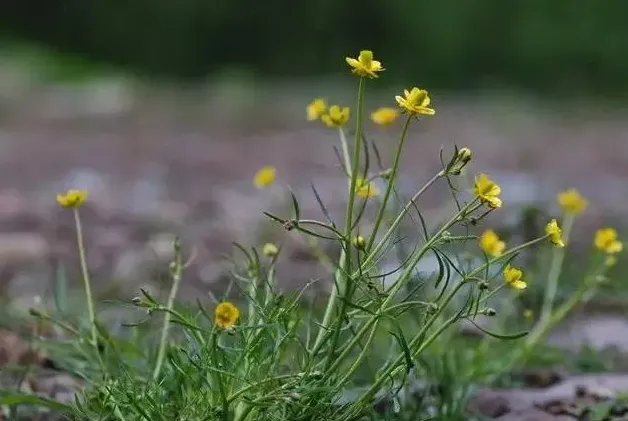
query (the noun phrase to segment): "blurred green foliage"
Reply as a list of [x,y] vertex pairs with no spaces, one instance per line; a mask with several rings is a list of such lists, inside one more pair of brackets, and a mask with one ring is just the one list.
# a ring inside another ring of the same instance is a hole
[[114,63],[136,70],[183,78],[204,76],[231,67],[246,69],[263,76],[316,76],[338,72],[343,57],[365,48],[372,49],[387,67],[387,81],[418,81],[433,89],[480,89],[490,86],[510,86],[546,92],[591,93],[614,93],[628,91],[628,3],[623,0],[537,0],[515,1],[493,0],[349,0],[342,2],[331,0],[302,1],[270,0],[259,2],[240,0],[62,0],[3,1],[0,7],[0,21],[7,34],[43,42],[61,51],[78,52],[90,58]]

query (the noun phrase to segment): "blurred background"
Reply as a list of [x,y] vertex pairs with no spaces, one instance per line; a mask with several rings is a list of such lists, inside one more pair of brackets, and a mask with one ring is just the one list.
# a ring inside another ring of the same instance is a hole
[[[186,291],[227,283],[229,266],[221,256],[232,252],[232,240],[253,246],[269,240],[289,241],[263,219],[261,211],[287,212],[285,184],[298,193],[305,213],[321,218],[308,184],[313,181],[332,210],[342,208],[344,191],[334,151],[336,132],[305,120],[305,105],[314,97],[353,107],[357,84],[343,58],[371,48],[387,69],[367,90],[367,112],[379,106],[394,106],[394,95],[414,85],[429,89],[437,115],[413,126],[403,166],[402,190],[412,192],[439,169],[440,146],[467,145],[474,151],[473,172],[489,172],[503,187],[507,210],[484,224],[519,224],[522,209],[536,208],[539,215],[556,214],[555,193],[576,186],[592,202],[573,235],[581,250],[570,273],[579,273],[578,259],[589,252],[593,230],[603,225],[621,225],[628,211],[628,24],[628,3],[621,0],[529,0],[521,2],[454,0],[429,1],[387,0],[293,2],[268,0],[261,7],[246,1],[157,0],[16,0],[0,2],[0,283],[4,295],[25,304],[48,287],[62,269],[73,279],[78,274],[72,215],[56,208],[54,193],[72,187],[89,189],[90,202],[83,212],[91,267],[101,293],[131,294],[140,285],[153,285],[164,273],[174,234],[179,234],[198,257],[187,272]],[[299,284],[322,273],[297,239],[286,251],[284,283]],[[261,192],[252,187],[252,175],[264,164],[278,168],[279,185]],[[368,125],[368,135],[376,140],[387,158],[399,127],[385,130]],[[444,185],[422,205],[438,216],[439,207],[450,197]]]

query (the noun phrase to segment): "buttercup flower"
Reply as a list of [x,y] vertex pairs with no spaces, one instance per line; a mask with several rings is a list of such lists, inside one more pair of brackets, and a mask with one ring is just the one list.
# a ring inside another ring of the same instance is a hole
[[548,235],[551,242],[556,246],[560,248],[565,246],[564,242],[562,238],[562,230],[557,223],[556,219],[552,219],[551,221],[546,224],[545,231],[546,235]]
[[570,189],[557,194],[557,201],[562,208],[566,211],[574,214],[578,214],[585,210],[588,205],[588,201],[575,189]]
[[485,174],[479,174],[475,180],[474,193],[479,197],[482,202],[487,203],[489,207],[494,208],[498,208],[502,207],[502,200],[498,197],[501,193],[501,187],[492,180]]
[[271,185],[275,182],[276,178],[276,169],[271,166],[264,166],[255,174],[254,179],[254,185],[258,188],[263,188],[267,187]]
[[378,195],[379,191],[375,185],[375,184],[365,179],[361,178],[357,178],[356,183],[355,192],[357,196],[366,199]]
[[320,119],[325,112],[327,107],[325,100],[321,98],[316,98],[309,104],[308,104],[306,108],[307,118],[308,121],[312,121]]
[[527,288],[527,283],[523,279],[523,273],[521,269],[509,266],[505,267],[504,273],[504,277],[507,284],[514,289],[521,290]]
[[506,246],[505,242],[500,240],[499,236],[491,229],[484,231],[480,238],[480,248],[487,254],[491,256],[496,257],[500,256],[503,252]]
[[608,254],[614,254],[622,251],[623,247],[623,243],[617,239],[617,233],[615,229],[608,227],[597,230],[595,234],[594,243],[595,247],[604,252]]
[[327,113],[321,116],[321,120],[329,127],[340,127],[344,125],[349,119],[350,115],[350,107],[344,107],[342,108],[337,105],[332,105],[329,109]]
[[379,61],[373,60],[373,55],[372,51],[366,50],[362,50],[359,55],[358,59],[347,57],[346,60],[347,64],[352,68],[352,72],[362,77],[378,78],[377,72],[385,70]]
[[238,321],[240,314],[238,309],[235,305],[230,302],[222,302],[217,305],[215,312],[215,324],[219,327],[224,329],[228,329],[232,327]]
[[399,111],[396,109],[388,107],[381,107],[374,111],[371,115],[371,120],[375,123],[382,126],[386,126],[391,124],[397,119],[399,115]]
[[275,244],[271,243],[267,243],[263,245],[263,249],[262,251],[265,256],[269,257],[273,257],[277,255],[279,251],[278,247]]
[[428,91],[416,87],[412,87],[411,91],[404,90],[404,97],[400,96],[396,96],[395,98],[400,107],[405,109],[405,112],[408,112],[412,114],[433,115],[435,114],[435,110],[429,107],[431,101],[429,96]]
[[56,195],[56,200],[59,205],[64,208],[75,208],[79,207],[84,204],[87,200],[88,196],[88,192],[85,190],[71,189],[64,193],[60,193]]

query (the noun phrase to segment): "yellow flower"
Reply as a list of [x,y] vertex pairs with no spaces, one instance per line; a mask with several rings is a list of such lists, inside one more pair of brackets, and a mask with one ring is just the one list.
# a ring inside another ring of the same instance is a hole
[[595,247],[609,254],[614,254],[622,251],[623,247],[623,243],[617,239],[617,233],[615,229],[608,227],[597,230],[595,234],[594,243]]
[[435,114],[435,110],[429,107],[431,101],[429,95],[428,91],[416,87],[412,87],[411,91],[404,90],[404,94],[405,98],[397,95],[395,98],[399,106],[412,114],[433,115]]
[[379,191],[374,183],[362,178],[357,178],[355,188],[355,192],[357,196],[366,199],[378,195]]
[[359,55],[357,60],[353,58],[347,57],[346,60],[347,64],[351,67],[353,73],[363,77],[377,78],[379,76],[375,73],[385,70],[379,61],[373,60],[373,55],[372,51],[366,50],[362,50]]
[[381,107],[374,111],[371,115],[371,120],[375,123],[382,126],[386,126],[391,124],[397,119],[399,115],[399,111],[396,109],[388,107]]
[[228,329],[232,327],[238,321],[240,314],[238,309],[235,305],[230,302],[222,302],[218,304],[215,310],[215,324],[219,327],[224,329]]
[[263,245],[263,249],[262,251],[265,256],[270,257],[274,257],[278,254],[279,250],[278,248],[275,244],[271,243],[267,243]]
[[483,251],[487,254],[491,256],[496,257],[500,256],[503,252],[506,246],[505,242],[500,240],[499,236],[491,229],[484,231],[480,238],[480,246]]
[[315,98],[311,103],[307,105],[306,109],[307,115],[307,120],[312,121],[320,119],[325,112],[327,107],[324,99],[320,98]]
[[344,125],[349,119],[350,115],[350,108],[346,107],[342,108],[337,105],[332,105],[329,109],[327,113],[321,116],[321,120],[329,127],[340,127]]
[[565,246],[564,242],[562,238],[562,230],[557,223],[556,219],[552,219],[551,221],[546,224],[545,231],[546,235],[549,236],[550,241],[557,247],[563,247]]
[[475,179],[474,193],[480,198],[482,202],[487,203],[489,207],[494,208],[498,208],[502,207],[502,200],[498,197],[501,193],[501,187],[492,180],[485,174],[479,174]]
[[64,208],[75,208],[79,207],[84,204],[87,200],[88,196],[88,192],[85,190],[71,189],[64,193],[60,193],[56,195],[56,200],[59,205]]
[[527,288],[527,283],[523,279],[523,273],[521,269],[509,266],[507,266],[504,271],[504,277],[507,284],[511,287],[515,289],[520,290]]
[[566,211],[574,214],[578,214],[585,210],[588,205],[588,201],[575,189],[570,189],[557,194],[557,201],[562,208]]
[[254,179],[254,185],[258,188],[263,188],[267,187],[271,185],[275,182],[276,178],[276,169],[271,166],[264,166],[255,174]]

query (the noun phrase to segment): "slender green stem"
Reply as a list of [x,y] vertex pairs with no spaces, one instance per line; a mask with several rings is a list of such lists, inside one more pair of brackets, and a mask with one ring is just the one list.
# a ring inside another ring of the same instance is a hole
[[265,309],[269,305],[273,297],[273,293],[275,286],[276,282],[275,267],[275,262],[274,259],[268,271],[265,294],[264,305]]
[[562,304],[554,314],[544,323],[538,322],[533,330],[528,336],[523,346],[518,349],[506,364],[500,367],[500,370],[493,374],[488,378],[488,382],[492,382],[504,373],[511,371],[516,365],[527,359],[532,351],[538,344],[582,299],[586,293],[590,291],[592,287],[587,281],[577,289],[575,293],[570,296],[569,300]]
[[401,287],[411,275],[415,267],[428,250],[438,241],[443,232],[450,228],[454,224],[464,215],[471,210],[473,206],[479,206],[476,199],[464,207],[432,236],[420,250],[416,251],[404,271],[395,282],[388,290],[386,299],[381,303],[378,311],[365,323],[344,348],[340,355],[335,359],[335,363],[329,368],[329,372],[333,372],[349,354],[353,348],[361,339],[382,314],[388,310],[390,304]]
[[183,265],[179,241],[177,238],[174,245],[175,253],[174,267],[172,269],[172,285],[167,303],[166,311],[164,316],[159,345],[157,359],[152,378],[155,380],[159,377],[165,356],[165,352],[167,343],[169,326],[171,319],[171,313],[173,309],[175,300],[182,277]]
[[443,233],[456,223],[464,216],[471,212],[479,206],[477,198],[466,205],[438,230],[414,256],[410,260],[403,272],[387,292],[387,296],[381,306],[382,309],[386,309],[393,299],[403,284],[409,279],[420,260],[441,237]]
[[388,181],[386,190],[380,204],[373,228],[367,245],[365,250],[370,250],[374,243],[381,224],[382,223],[390,195],[394,187],[397,175],[403,148],[404,142],[407,136],[408,129],[414,115],[409,114],[406,120],[402,130]]
[[408,202],[392,223],[380,241],[371,249],[369,249],[369,253],[367,254],[362,262],[362,268],[366,267],[376,259],[378,255],[388,242],[390,238],[394,235],[395,231],[405,216],[415,204],[419,197],[441,177],[444,175],[443,171],[440,171],[434,176],[422,187],[415,194]]
[[[551,317],[557,289],[558,281],[562,270],[565,253],[565,247],[561,248],[554,248],[546,285],[546,289],[540,316],[539,323],[545,324]],[[563,223],[563,234],[564,242],[568,244],[570,234],[574,221],[574,213],[566,212]]]
[[[446,322],[426,340],[422,342],[422,338],[428,330],[436,321],[442,312],[447,306],[458,292],[462,286],[469,282],[466,280],[475,276],[483,270],[489,265],[505,258],[540,241],[544,240],[547,236],[544,236],[508,250],[502,255],[493,259],[482,266],[476,269],[467,275],[466,279],[460,282],[450,291],[437,311],[425,324],[419,332],[408,345],[410,350],[418,347],[413,353],[413,358],[421,352],[432,342],[449,326],[456,321],[451,319]],[[381,374],[367,391],[362,396],[359,401],[365,401],[371,398],[379,389],[383,383],[388,378],[395,375],[401,368],[404,361],[404,356],[400,355],[383,369]],[[439,237],[446,229],[454,223],[461,214],[459,214],[448,222],[432,239]],[[473,202],[462,209],[461,213],[466,212],[466,208],[470,206]]]
[[344,162],[345,171],[347,175],[350,181],[352,175],[351,170],[352,172],[351,160],[349,154],[348,144],[346,138],[346,136],[342,127],[338,128],[340,140],[342,153]]
[[[348,275],[351,270],[351,232],[353,220],[353,210],[355,199],[355,192],[360,159],[360,153],[362,145],[362,118],[364,91],[365,84],[364,78],[360,78],[358,91],[355,138],[353,148],[353,162],[350,162],[348,150],[346,146],[346,139],[342,130],[339,131],[341,142],[343,145],[343,153],[345,160],[345,164],[349,163],[353,164],[346,168],[351,171],[349,184],[348,201],[345,218],[345,238],[343,248],[340,256],[338,269],[334,272],[334,285],[330,294],[324,316],[313,347],[312,354],[316,354],[320,349],[332,323],[341,291],[345,295],[350,278]],[[333,353],[335,346],[330,347],[330,353]],[[341,313],[345,310],[341,309]]]
[[[342,280],[343,299],[340,305],[340,309],[337,316],[336,325],[332,330],[332,338],[326,365],[329,366],[334,358],[343,320],[352,292],[351,284],[353,277],[351,276],[352,258],[352,246],[351,242],[352,234],[354,206],[356,194],[355,190],[357,185],[358,173],[360,169],[360,155],[362,147],[362,120],[365,85],[365,78],[361,77],[359,81],[356,118],[356,127],[353,148],[353,153],[351,179],[349,190],[349,196],[345,218],[345,235],[344,248],[345,254],[342,262],[340,275]],[[336,300],[340,297],[337,295]]]
[[338,384],[342,386],[360,366],[362,362],[367,355],[367,351],[371,350],[369,345],[372,341],[377,330],[378,323],[376,322],[372,327],[368,337],[366,341],[366,346],[363,347],[360,353],[346,373],[338,383]]
[[283,380],[291,379],[300,377],[300,374],[289,374],[287,375],[281,375],[264,379],[256,383],[250,384],[235,392],[230,396],[227,399],[228,402],[232,402],[236,399],[250,390],[265,384]]
[[84,285],[88,310],[88,314],[91,332],[92,346],[98,347],[97,336],[96,320],[93,299],[91,288],[91,284],[87,262],[86,253],[84,243],[82,227],[80,216],[78,208],[74,208],[73,210],[75,222],[79,255],[80,263]]
[[489,266],[507,258],[525,249],[530,247],[535,244],[545,240],[549,236],[545,235],[534,239],[505,251],[504,253],[498,256],[493,258],[487,262],[472,271],[466,275],[467,280],[473,278],[483,271]]
[[[255,272],[250,280],[249,297],[249,307],[248,311],[249,323],[250,326],[254,326],[257,322],[257,302],[259,286],[260,277],[259,276],[259,271],[255,268]],[[252,329],[250,332],[254,332]]]
[[[405,355],[399,355],[396,359],[385,366],[381,371],[380,376],[376,379],[368,390],[362,394],[360,398],[355,402],[360,403],[368,401],[375,395],[385,381],[395,374],[401,368],[405,360]],[[461,281],[450,291],[438,309],[426,322],[422,328],[408,344],[408,348],[411,350],[420,344],[424,335],[437,319],[453,298],[466,283],[465,281]],[[416,356],[417,352],[415,351],[411,355]],[[444,328],[438,333],[441,334]]]

